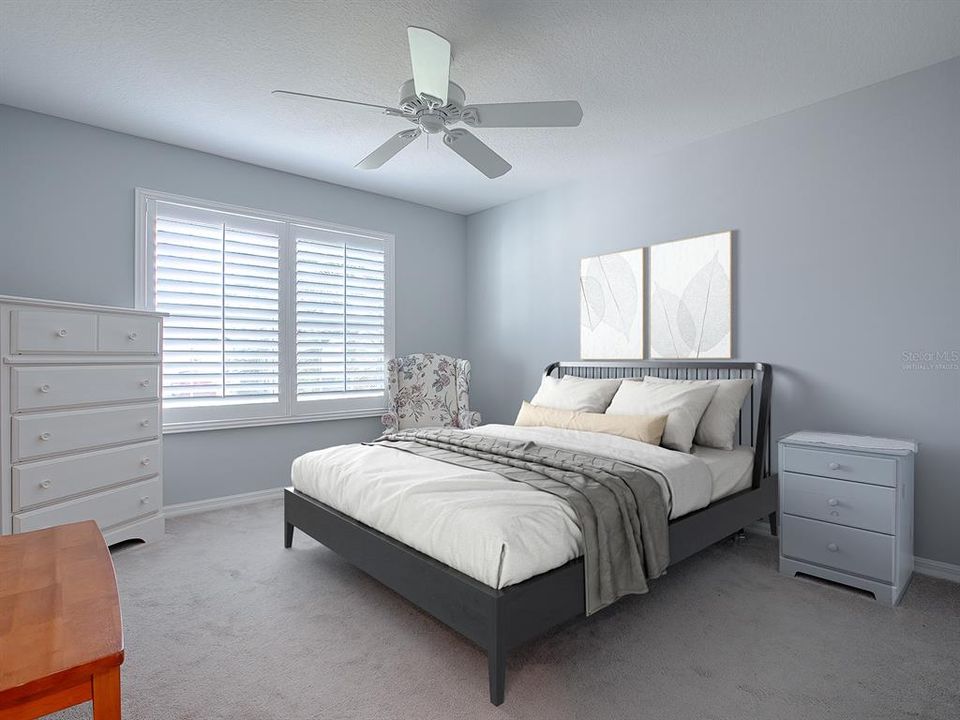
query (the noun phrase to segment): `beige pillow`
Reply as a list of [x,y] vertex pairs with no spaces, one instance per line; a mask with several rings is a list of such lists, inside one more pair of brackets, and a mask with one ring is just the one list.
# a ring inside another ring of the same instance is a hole
[[714,385],[694,385],[658,384],[641,381],[624,381],[606,411],[607,415],[668,415],[661,442],[664,447],[686,453],[690,452],[697,427],[716,390]]
[[515,422],[515,426],[542,426],[602,433],[620,436],[658,446],[667,420],[666,415],[654,416],[617,416],[600,413],[577,412],[536,406],[524,401]]
[[568,375],[560,379],[545,375],[537,392],[530,402],[533,405],[580,412],[603,413],[620,386],[621,380],[617,379],[609,380],[589,379]]
[[732,450],[740,415],[740,410],[753,384],[752,380],[742,379],[689,380],[648,377],[643,381],[658,384],[712,385],[717,388],[699,423],[694,438],[694,444],[726,450]]

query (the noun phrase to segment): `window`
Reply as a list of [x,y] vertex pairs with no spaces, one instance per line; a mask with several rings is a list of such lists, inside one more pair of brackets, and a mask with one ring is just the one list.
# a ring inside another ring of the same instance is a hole
[[137,190],[137,292],[139,305],[166,313],[163,341],[163,394],[165,430],[170,431],[379,415],[385,407],[386,388],[385,361],[393,353],[392,268],[393,237],[384,234],[143,190]]

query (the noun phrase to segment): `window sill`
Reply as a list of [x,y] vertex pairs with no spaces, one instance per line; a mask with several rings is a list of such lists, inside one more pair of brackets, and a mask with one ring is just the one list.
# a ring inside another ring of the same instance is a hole
[[213,420],[164,423],[162,431],[164,435],[194,432],[257,427],[295,424],[363,418],[378,418],[384,414],[385,408],[350,411],[341,411],[308,415],[285,416],[279,417],[254,417],[231,420]]

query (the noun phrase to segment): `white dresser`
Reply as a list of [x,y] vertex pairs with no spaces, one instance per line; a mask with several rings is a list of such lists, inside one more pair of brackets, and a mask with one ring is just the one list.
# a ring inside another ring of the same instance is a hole
[[151,312],[0,296],[0,518],[1,534],[23,532],[91,518],[98,522],[109,544],[129,539],[153,540],[163,535],[162,490],[162,442],[159,394],[161,315]]
[[791,576],[799,572],[856,587],[873,593],[876,599],[884,604],[895,605],[908,585],[913,571],[913,507],[915,442],[820,433],[794,433],[779,442],[780,571]]

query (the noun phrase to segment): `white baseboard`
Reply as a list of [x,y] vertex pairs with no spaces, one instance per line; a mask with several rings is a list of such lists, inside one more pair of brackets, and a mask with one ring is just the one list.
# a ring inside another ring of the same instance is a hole
[[278,487],[264,490],[190,502],[166,505],[163,510],[167,518],[176,517],[201,512],[222,509],[256,502],[281,496],[283,488]]
[[914,557],[914,568],[917,573],[958,583],[960,583],[960,565],[953,564],[919,557]]

